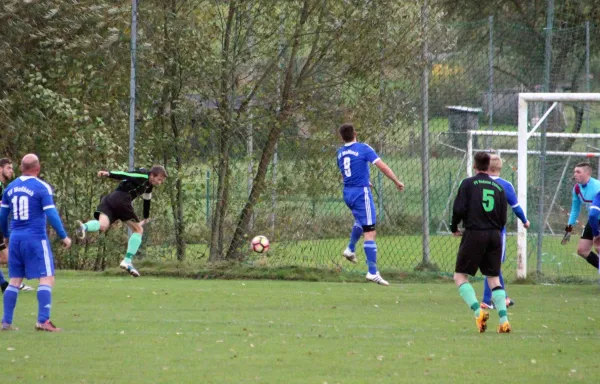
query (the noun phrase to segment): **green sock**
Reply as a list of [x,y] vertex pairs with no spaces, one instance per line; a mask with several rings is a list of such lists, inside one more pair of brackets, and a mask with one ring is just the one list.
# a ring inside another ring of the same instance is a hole
[[125,259],[129,261],[130,262],[133,257],[137,252],[141,244],[142,240],[142,235],[138,233],[132,233],[132,234],[129,239],[128,244],[127,251]]
[[91,220],[84,224],[84,228],[85,227],[87,232],[96,232],[100,230],[100,224],[98,220]]
[[492,300],[498,311],[500,319],[500,325],[508,321],[507,315],[506,298],[506,293],[504,289],[498,289],[492,291]]
[[463,284],[459,287],[459,293],[465,302],[474,312],[475,317],[478,317],[480,313],[480,305],[477,299],[476,294],[471,284],[467,282]]

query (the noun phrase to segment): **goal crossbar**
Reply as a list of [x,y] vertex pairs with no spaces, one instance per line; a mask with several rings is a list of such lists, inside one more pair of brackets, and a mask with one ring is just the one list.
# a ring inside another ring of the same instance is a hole
[[[600,139],[600,134],[580,133],[567,133],[551,132],[547,132],[546,135],[547,137],[568,138],[591,138]],[[467,135],[475,135],[498,136],[507,136],[518,137],[520,132],[508,131],[503,131],[481,130],[470,130]],[[539,133],[533,133],[528,137],[539,137],[543,134]]]

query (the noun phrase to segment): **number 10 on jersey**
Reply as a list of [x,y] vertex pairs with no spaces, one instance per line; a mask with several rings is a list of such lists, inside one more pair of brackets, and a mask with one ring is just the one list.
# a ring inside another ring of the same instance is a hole
[[28,196],[14,196],[11,201],[13,205],[13,220],[29,220],[29,200]]

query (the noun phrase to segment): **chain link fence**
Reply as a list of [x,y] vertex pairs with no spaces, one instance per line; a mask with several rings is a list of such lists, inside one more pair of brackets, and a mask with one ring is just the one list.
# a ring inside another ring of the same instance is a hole
[[[370,99],[351,102],[377,104],[373,114],[356,119],[360,140],[371,144],[406,185],[406,192],[399,193],[390,181],[373,168],[372,181],[378,219],[379,265],[384,270],[409,271],[420,268],[452,273],[459,240],[450,236],[451,207],[460,180],[467,176],[467,130],[517,131],[518,92],[546,90],[565,92],[593,90],[597,86],[591,73],[589,35],[594,32],[589,24],[554,31],[550,56],[554,58],[549,73],[546,67],[548,56],[544,32],[488,18],[467,24],[437,25],[428,37],[427,66],[428,86],[428,145],[426,154],[422,152],[423,112],[423,73],[398,69],[393,73],[382,70],[379,91]],[[268,257],[247,251],[248,262],[273,266],[293,265],[362,271],[365,267],[343,264],[341,254],[346,245],[353,220],[341,197],[341,185],[334,157],[339,142],[336,123],[353,116],[347,113],[321,111],[315,105],[315,114],[331,125],[324,127],[310,119],[293,121],[278,142],[274,158],[269,163],[266,192],[254,210],[247,232],[247,240],[260,233],[269,237],[273,244]],[[544,198],[540,199],[540,155],[530,155],[529,176],[528,217],[532,224],[528,236],[529,272],[539,272],[551,277],[593,278],[596,272],[576,254],[576,245],[559,246],[570,207],[572,169],[577,162],[590,160],[587,156],[546,157]],[[231,212],[240,212],[250,192],[260,153],[256,151],[269,123],[260,106],[251,106],[249,118],[235,137],[229,200]],[[188,257],[209,259],[210,249],[208,238],[216,198],[217,166],[203,160],[186,183],[198,183],[194,193],[196,207],[188,226]],[[591,133],[598,132],[598,110],[589,106],[562,103],[548,118],[548,131]],[[517,137],[475,135],[475,149],[517,150]],[[513,278],[516,268],[516,218],[511,212],[508,222],[507,262],[504,267],[507,278]],[[579,139],[554,142],[552,146],[577,152],[593,152],[593,143]],[[517,186],[516,154],[505,151],[503,177]],[[541,103],[530,110],[530,121],[535,123],[545,111]],[[428,202],[428,237],[423,234],[423,198]],[[165,244],[159,253],[163,258],[175,258],[172,244]],[[540,202],[545,209],[544,230],[539,232]],[[227,216],[226,232],[236,225],[237,216]],[[204,143],[206,147],[217,148],[216,135]],[[540,140],[531,139],[530,150],[540,150]],[[538,233],[543,235],[541,257],[538,248]],[[428,177],[428,192],[423,191],[423,177]],[[413,52],[422,53],[422,40]],[[586,110],[582,120],[577,114],[579,109]],[[413,58],[417,64],[422,56]]]
[[[449,234],[452,202],[461,179],[466,178],[468,130],[517,131],[518,92],[593,92],[599,87],[593,75],[598,71],[597,28],[589,23],[552,25],[549,29],[491,17],[467,23],[448,23],[438,3],[421,7],[392,1],[379,8],[369,2],[350,7],[287,1],[274,8],[257,0],[233,11],[224,4],[200,1],[201,10],[186,2],[172,10],[158,2],[141,3],[138,13],[135,165],[165,164],[171,177],[154,195],[151,213],[156,219],[146,226],[141,257],[154,260],[217,261],[231,259],[259,265],[316,267],[362,271],[366,268],[342,263],[353,219],[342,198],[342,187],[334,153],[341,144],[336,127],[349,120],[356,125],[360,141],[369,143],[407,186],[399,193],[391,182],[373,168],[372,181],[378,220],[379,267],[384,271],[432,270],[452,274],[459,240]],[[116,186],[93,178],[98,168],[127,169],[128,109],[129,10],[101,3],[69,26],[94,30],[94,39],[76,41],[89,51],[75,51],[76,44],[62,45],[58,38],[42,42],[56,51],[46,71],[33,69],[21,86],[31,91],[20,100],[32,105],[29,112],[17,108],[18,101],[3,96],[0,103],[13,135],[4,152],[16,158],[24,148],[34,148],[48,164],[44,175],[56,187],[57,205],[68,224],[91,215],[101,196]],[[595,272],[576,254],[576,245],[556,246],[569,209],[572,166],[587,157],[556,158],[531,155],[528,175],[529,271],[556,277],[595,277]],[[115,227],[108,234],[80,242],[69,252],[57,251],[58,267],[101,269],[115,264],[122,256],[127,238],[125,227]],[[563,103],[551,113],[545,126],[549,132],[598,133],[598,109],[589,105]],[[490,134],[474,136],[474,149],[516,149],[516,138]],[[82,74],[70,86],[83,85],[83,91],[60,97],[46,91],[60,86],[68,77],[70,67]],[[585,152],[596,151],[593,141],[547,141],[548,148]],[[262,233],[273,242],[268,256],[251,253],[249,239]],[[19,128],[35,126],[34,116],[45,115],[47,125],[61,127],[62,131],[34,131],[31,136],[20,134]],[[516,155],[505,151],[503,177],[517,186]],[[513,278],[517,258],[514,236],[508,235],[506,277]],[[62,118],[44,112],[56,105],[72,106]],[[544,104],[530,109],[532,124],[543,114]],[[511,213],[507,231],[516,232],[516,219]],[[539,150],[543,143],[533,138],[529,150]],[[28,13],[46,15],[39,4]],[[77,157],[64,149],[72,146],[79,150]]]

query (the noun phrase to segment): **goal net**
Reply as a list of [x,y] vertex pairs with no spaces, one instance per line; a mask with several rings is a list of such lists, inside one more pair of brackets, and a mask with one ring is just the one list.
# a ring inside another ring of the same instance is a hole
[[518,131],[507,129],[469,131],[467,139],[466,168],[468,176],[472,174],[472,161],[474,153],[481,150],[494,152],[500,155],[504,163],[501,176],[512,183],[516,189],[519,202],[532,226],[527,231],[518,219],[510,211],[507,226],[507,256],[503,271],[509,276],[514,272],[517,278],[524,279],[531,273],[552,278],[596,279],[598,271],[577,254],[577,244],[587,220],[589,203],[583,203],[569,244],[561,244],[571,208],[574,166],[579,163],[589,163],[593,170],[591,176],[598,179],[600,172],[600,94],[588,93],[519,93]]

